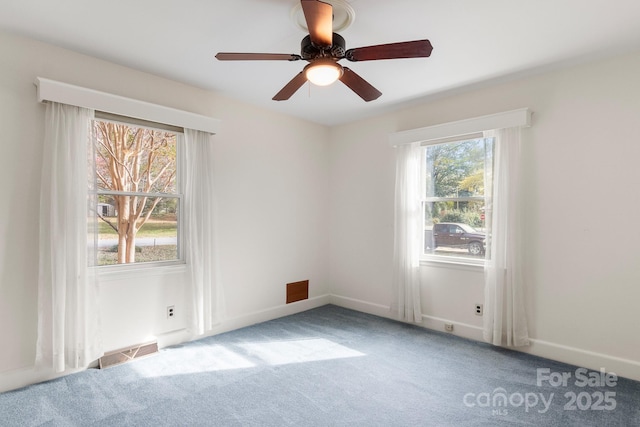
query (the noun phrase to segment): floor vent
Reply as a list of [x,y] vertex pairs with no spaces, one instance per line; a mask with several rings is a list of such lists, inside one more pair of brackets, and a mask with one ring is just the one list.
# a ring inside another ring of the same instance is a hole
[[152,355],[158,352],[158,347],[157,342],[144,343],[146,344],[135,345],[127,348],[114,351],[107,353],[99,359],[99,365],[101,369],[125,363],[135,359],[140,359],[140,358]]

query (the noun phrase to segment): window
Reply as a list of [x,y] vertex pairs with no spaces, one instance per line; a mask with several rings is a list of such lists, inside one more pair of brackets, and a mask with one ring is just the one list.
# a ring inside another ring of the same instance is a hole
[[179,243],[181,195],[177,186],[178,165],[177,150],[177,132],[99,118],[92,121],[91,143],[95,170],[91,168],[96,189],[97,197],[95,216],[89,219],[97,224],[97,237],[96,260],[98,266],[122,264],[177,261],[181,259]]
[[491,213],[485,211],[485,192],[491,189],[493,154],[493,138],[483,138],[481,133],[460,139],[423,146],[422,159],[422,175],[423,195],[422,204],[424,219],[424,246],[423,259],[465,262],[479,264],[484,261],[487,241],[485,218]]

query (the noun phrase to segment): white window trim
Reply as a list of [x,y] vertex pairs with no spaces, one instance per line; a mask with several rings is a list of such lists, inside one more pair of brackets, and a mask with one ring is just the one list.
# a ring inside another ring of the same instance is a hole
[[187,272],[187,264],[174,261],[165,261],[161,262],[155,262],[124,264],[118,264],[96,267],[91,267],[96,269],[98,276],[101,281],[118,281],[127,279],[132,280],[142,280],[154,276],[165,276],[168,274],[182,274]]
[[495,129],[500,129],[514,127],[529,127],[531,123],[532,112],[527,108],[523,108],[505,112],[435,125],[426,127],[401,131],[390,134],[389,139],[389,144],[393,147],[404,144],[419,142],[423,143],[436,140],[464,138],[467,135]]
[[[184,238],[184,225],[181,219],[181,212],[183,205],[183,194],[182,183],[178,180],[176,193],[136,192],[132,192],[105,190],[97,190],[96,194],[125,195],[147,197],[167,197],[179,199],[178,221],[177,219],[178,231],[177,248],[178,258],[174,260],[141,262],[125,263],[121,264],[97,265],[92,267],[98,272],[100,279],[104,278],[107,280],[115,280],[124,278],[135,279],[152,276],[154,272],[161,274],[177,271],[182,272],[186,271],[186,260],[184,252],[185,245]],[[184,138],[181,138],[177,135],[183,135],[183,130],[171,129],[164,129],[176,134],[176,152],[177,158],[176,165],[177,169],[184,168],[183,160],[179,154],[178,144],[184,143]],[[127,121],[128,117],[120,116],[124,119],[118,122],[134,127],[138,126],[142,127],[149,128],[149,124],[145,123],[135,124],[137,123]],[[95,120],[110,120],[99,118],[95,118]]]
[[475,271],[479,272],[484,270],[485,260],[483,259],[477,260],[467,259],[460,257],[456,257],[433,255],[420,258],[420,266],[447,268],[453,268],[459,270]]
[[44,78],[38,76],[35,81],[37,88],[37,98],[39,102],[51,101],[134,118],[186,128],[198,130],[214,134],[219,132],[220,120],[205,116],[181,110],[120,96]]
[[[429,126],[425,127],[396,132],[389,135],[389,143],[391,147],[419,142],[424,146],[463,140],[479,135],[486,131],[514,127],[531,127],[532,111],[527,108],[522,108],[515,110]],[[420,262],[421,266],[440,267],[480,271],[484,268],[485,259],[477,260],[460,257],[452,257],[422,254]]]

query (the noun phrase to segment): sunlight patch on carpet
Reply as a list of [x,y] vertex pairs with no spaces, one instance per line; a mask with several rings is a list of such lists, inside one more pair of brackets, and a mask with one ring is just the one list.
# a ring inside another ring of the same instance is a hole
[[255,364],[243,356],[222,345],[215,345],[213,346],[201,346],[185,347],[177,349],[169,349],[162,351],[166,355],[161,368],[157,366],[154,359],[147,359],[148,363],[132,364],[132,367],[143,377],[169,376],[219,371],[227,370],[251,368],[256,366]]
[[239,345],[252,356],[260,359],[270,365],[279,365],[337,359],[366,356],[365,354],[325,339],[304,339],[302,340],[270,341],[271,342],[248,343]]

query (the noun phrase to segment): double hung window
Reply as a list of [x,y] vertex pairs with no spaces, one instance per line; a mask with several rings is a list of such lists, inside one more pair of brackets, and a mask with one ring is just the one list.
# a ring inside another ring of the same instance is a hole
[[176,261],[181,259],[179,240],[181,197],[177,180],[179,163],[177,153],[178,133],[171,129],[162,129],[96,117],[92,122],[90,141],[92,151],[90,179],[95,183],[97,202],[93,210],[96,216],[89,219],[97,225],[97,265],[105,265]]
[[486,221],[490,214],[490,207],[486,204],[485,195],[490,193],[492,182],[493,148],[493,138],[484,138],[481,133],[459,138],[436,141],[422,147],[422,205],[424,222],[423,241],[423,259],[482,264],[487,251],[487,228]]

